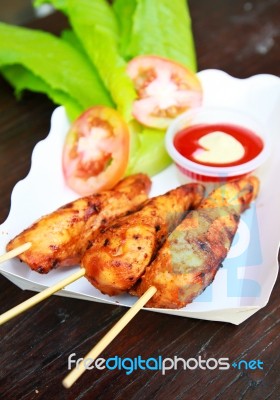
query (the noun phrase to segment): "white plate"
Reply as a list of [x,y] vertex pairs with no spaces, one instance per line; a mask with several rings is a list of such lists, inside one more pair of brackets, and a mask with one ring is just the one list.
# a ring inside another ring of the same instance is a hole
[[[243,80],[234,78],[223,72],[216,70],[206,70],[198,74],[203,86],[205,105],[231,107],[244,111],[258,119],[269,127],[272,143],[272,155],[263,167],[256,172],[261,180],[261,192],[256,202],[244,214],[230,253],[224,263],[224,267],[219,270],[213,284],[191,304],[180,310],[151,309],[154,311],[188,317],[230,322],[238,325],[267,303],[278,273],[277,257],[280,234],[280,187],[277,182],[280,171],[280,79],[271,75],[258,75]],[[0,254],[5,252],[5,246],[9,240],[41,216],[74,199],[78,196],[65,186],[61,166],[61,155],[64,138],[69,126],[64,109],[60,107],[52,115],[50,133],[45,140],[38,143],[33,152],[31,169],[27,177],[16,185],[12,194],[11,209],[8,218],[0,227]],[[14,259],[0,265],[0,269],[3,275],[23,289],[40,291],[71,274],[78,268],[57,269],[46,275],[41,275],[31,270],[24,264]],[[82,278],[61,291],[59,295],[94,301],[131,306],[136,299],[128,295],[109,297],[100,293],[86,279]],[[181,184],[173,165],[153,178],[153,187],[151,195],[160,194]]]

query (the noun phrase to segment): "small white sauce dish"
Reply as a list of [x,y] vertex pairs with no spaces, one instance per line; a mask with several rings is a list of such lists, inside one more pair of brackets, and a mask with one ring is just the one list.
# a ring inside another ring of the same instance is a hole
[[[165,139],[165,143],[167,151],[183,177],[194,180],[206,182],[221,182],[238,179],[254,171],[265,162],[270,153],[270,141],[268,132],[268,127],[264,126],[262,122],[257,120],[255,117],[245,112],[232,108],[208,106],[202,107],[190,110],[177,117],[170,125],[167,131]],[[204,165],[199,162],[196,162],[187,158],[178,151],[174,144],[174,140],[177,134],[185,128],[199,124],[206,125],[219,124],[240,126],[251,131],[261,138],[263,143],[263,147],[260,153],[249,161],[232,166],[216,165]]]

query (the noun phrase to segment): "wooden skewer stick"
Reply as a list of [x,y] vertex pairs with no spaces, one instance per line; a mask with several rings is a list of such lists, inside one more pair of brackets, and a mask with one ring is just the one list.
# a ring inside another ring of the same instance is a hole
[[1,263],[8,260],[13,258],[17,256],[30,248],[32,244],[29,242],[26,243],[0,256],[0,263]]
[[46,289],[27,300],[18,305],[6,312],[0,315],[0,325],[1,325],[23,312],[37,304],[48,297],[62,289],[71,283],[79,279],[85,275],[85,269],[81,268],[80,270],[68,277],[62,280],[56,284]]
[[[124,328],[131,320],[152,297],[157,291],[156,287],[151,286],[139,299],[123,316],[111,329],[95,346],[85,357],[84,360],[89,360],[89,359],[93,362],[100,354],[113,340]],[[79,366],[71,371],[64,379],[62,383],[65,388],[70,388],[85,371],[87,366],[90,364],[83,362],[78,365]]]

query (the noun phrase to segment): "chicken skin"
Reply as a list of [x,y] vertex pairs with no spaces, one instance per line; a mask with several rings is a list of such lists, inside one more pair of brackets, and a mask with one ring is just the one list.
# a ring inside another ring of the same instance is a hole
[[90,282],[102,292],[111,295],[115,295],[124,292],[131,288],[143,273],[148,264],[152,261],[156,253],[172,230],[177,226],[184,217],[189,209],[198,206],[202,199],[204,194],[204,186],[197,184],[189,184],[182,186],[163,195],[148,200],[140,210],[128,216],[119,219],[107,228],[100,230],[92,245],[85,253],[82,259],[82,265],[86,270],[86,276]]
[[151,286],[156,287],[157,291],[147,304],[147,307],[172,308],[180,308],[191,302],[197,296],[213,281],[217,271],[227,255],[238,226],[240,215],[258,195],[259,182],[256,177],[251,176],[234,182],[227,183],[214,191],[200,205],[196,210],[190,212],[177,228],[173,231],[159,251],[157,257],[146,269],[145,273],[130,293],[140,296]]
[[29,265],[31,269],[41,273],[48,273],[52,268],[75,265],[80,263],[81,257],[94,238],[98,228],[107,226],[115,219],[137,209],[147,199],[151,184],[149,177],[143,174],[138,174],[125,178],[121,181],[111,190],[105,191],[78,199],[61,207],[52,213],[44,216],[9,242],[7,246],[8,251],[13,249],[27,242],[32,242],[31,248],[18,256],[24,262]]

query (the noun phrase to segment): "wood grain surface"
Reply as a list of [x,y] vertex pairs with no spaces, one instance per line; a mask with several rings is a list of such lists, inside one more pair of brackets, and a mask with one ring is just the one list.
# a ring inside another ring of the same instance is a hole
[[[228,357],[232,362],[243,358],[247,360],[260,359],[264,364],[263,370],[236,370],[170,370],[163,376],[161,371],[136,371],[129,375],[119,370],[87,371],[70,390],[63,389],[61,382],[67,373],[68,356],[73,353],[82,358],[124,313],[125,308],[54,296],[0,328],[1,342],[0,399],[182,399],[275,400],[280,398],[280,339],[280,308],[279,299],[280,283],[278,278],[267,306],[238,327],[230,324],[189,319],[142,311],[135,318],[101,356],[105,358],[116,356],[133,358],[140,355],[144,358],[155,357],[210,358]],[[242,78],[261,73],[280,75],[280,29],[279,24],[280,0],[189,0],[196,46],[199,70],[214,68],[223,70],[236,77]],[[16,182],[25,177],[29,170],[32,151],[36,143],[48,135],[50,123],[50,117],[55,106],[42,95],[26,93],[20,101],[16,101],[11,88],[0,77],[0,191],[1,195],[0,220],[4,221],[9,212],[11,191]],[[31,292],[21,290],[0,276],[0,311],[3,312],[31,296]],[[57,32],[67,25],[61,14],[55,14],[44,19],[35,21],[31,26]]]

